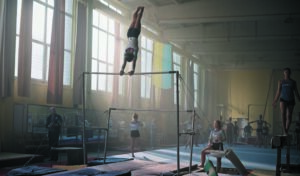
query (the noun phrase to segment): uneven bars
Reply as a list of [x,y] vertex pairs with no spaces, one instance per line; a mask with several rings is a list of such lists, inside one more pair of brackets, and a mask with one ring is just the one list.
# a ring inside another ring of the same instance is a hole
[[[158,110],[154,109],[137,109],[123,108],[119,108],[111,107],[109,108],[110,112],[112,110],[122,110],[127,111],[125,110],[130,111],[150,111],[165,112],[176,112],[176,110],[165,110],[167,109],[163,110],[157,109]],[[192,112],[195,110],[179,110],[179,112]]]
[[[132,75],[128,74],[130,73],[124,73],[124,75],[130,75],[130,76],[137,75],[141,75],[156,74],[174,74],[178,71],[166,71],[164,72],[143,72],[135,73]],[[120,73],[114,72],[83,72],[83,74],[96,74],[111,75],[120,75]]]

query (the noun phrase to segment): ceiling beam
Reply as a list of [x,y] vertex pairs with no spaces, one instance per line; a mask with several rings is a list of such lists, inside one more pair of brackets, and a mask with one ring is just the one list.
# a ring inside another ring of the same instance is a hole
[[300,0],[281,1],[283,0],[263,0],[265,1],[257,0],[246,1],[234,0],[229,0],[227,1],[193,1],[189,3],[185,3],[180,5],[171,5],[159,7],[157,8],[156,13],[159,19],[159,24],[182,23],[200,23],[204,22],[237,21],[254,21],[258,19],[285,18],[290,15],[299,15]]

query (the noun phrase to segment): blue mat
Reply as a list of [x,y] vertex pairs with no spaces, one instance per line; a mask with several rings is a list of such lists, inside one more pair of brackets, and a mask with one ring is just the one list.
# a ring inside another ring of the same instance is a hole
[[131,176],[131,171],[101,171],[96,169],[90,168],[83,168],[85,169],[76,170],[78,171],[73,171],[65,173],[59,173],[55,175],[59,176]]
[[32,165],[34,166],[28,166],[14,169],[10,171],[5,175],[10,176],[16,176],[33,175],[35,176],[40,175],[44,175],[59,172],[66,171],[63,169],[54,168],[44,167],[36,166]]
[[92,161],[90,161],[86,164],[89,166],[101,165],[106,164],[114,163],[118,162],[122,162],[126,161],[133,160],[133,158],[116,158],[110,157],[112,158],[106,158],[104,161],[104,158],[98,158]]

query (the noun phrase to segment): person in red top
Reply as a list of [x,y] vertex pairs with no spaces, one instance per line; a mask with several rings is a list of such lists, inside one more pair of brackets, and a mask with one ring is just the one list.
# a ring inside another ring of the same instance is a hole
[[131,24],[127,32],[128,42],[126,49],[125,48],[124,60],[121,68],[120,75],[122,75],[124,74],[124,70],[126,66],[127,62],[133,62],[132,65],[132,69],[129,73],[129,75],[133,75],[135,71],[135,69],[137,58],[139,48],[138,45],[138,38],[140,34],[141,30],[141,19],[143,14],[144,8],[144,7],[139,6],[141,7],[137,7],[137,8],[133,15]]
[[292,116],[295,104],[295,95],[298,99],[300,102],[300,98],[299,93],[297,88],[297,84],[295,80],[291,79],[290,74],[291,76],[291,72],[290,68],[284,68],[283,72],[284,76],[284,79],[278,81],[278,86],[276,94],[272,104],[274,108],[279,98],[280,100],[280,106],[282,122],[283,131],[284,135],[288,135],[288,133],[292,120]]

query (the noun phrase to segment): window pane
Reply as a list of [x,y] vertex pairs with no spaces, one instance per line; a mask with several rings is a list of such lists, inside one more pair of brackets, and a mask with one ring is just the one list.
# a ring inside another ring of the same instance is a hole
[[146,85],[146,96],[144,97],[149,98],[150,98],[150,94],[151,84],[151,78],[148,76],[146,76],[146,82],[147,80]]
[[[71,50],[72,38],[72,21],[71,17],[67,16],[65,16],[65,49],[70,50]],[[84,42],[83,40],[82,42]]]
[[39,41],[43,42],[44,41],[45,23],[45,6],[41,5],[38,3],[34,2],[33,7],[33,11],[32,28],[32,38]]
[[46,70],[46,75],[45,80],[48,80],[49,67],[50,53],[50,46],[47,46],[47,52],[46,61],[46,65],[44,65],[44,69]]
[[99,45],[100,45],[98,49],[99,53],[99,60],[106,61],[107,51],[107,34],[105,32],[101,31],[100,32],[99,41]]
[[98,75],[98,90],[105,91],[106,79],[105,75]]
[[[48,5],[51,5],[49,6],[54,7],[54,0],[48,0]],[[42,0],[44,1],[46,0]]]
[[93,28],[93,31],[92,36],[93,34],[92,41],[92,57],[94,58],[98,58],[98,50],[99,52],[98,47],[98,30],[95,28]]
[[92,69],[91,67],[92,72],[98,72],[97,62],[98,61],[93,59],[92,62],[91,66],[92,64]]
[[[92,90],[97,90],[97,75],[93,74],[92,73],[91,86]],[[96,60],[92,60],[92,72],[97,72],[97,61]]]
[[198,76],[194,74],[194,89],[198,89]]
[[109,34],[108,43],[108,63],[112,64],[114,63],[114,59],[115,49],[114,50],[115,44],[115,40],[114,36],[110,35]]
[[198,65],[196,64],[195,63],[193,67],[194,71],[194,72],[198,72]]
[[146,39],[143,35],[141,38],[141,46],[142,48],[146,48]]
[[64,52],[64,76],[63,81],[64,85],[70,85],[71,81],[71,56],[70,52]]
[[[111,75],[107,75],[108,77],[107,90],[108,92],[112,92],[113,80],[113,76]],[[113,72],[113,66],[109,65],[111,66],[108,66],[108,72]]]
[[108,32],[112,33],[110,34],[115,34],[115,22],[111,19],[109,19],[109,28]]
[[93,10],[93,25],[95,26],[99,26],[99,13],[95,10]]
[[13,75],[17,76],[18,74],[18,62],[19,54],[18,56],[19,50],[19,36],[17,36],[16,39],[16,43],[15,58],[15,74]]
[[46,40],[47,44],[51,45],[50,44],[51,40],[52,24],[53,14],[53,9],[49,8],[47,8],[47,21],[45,22],[47,22],[46,26],[47,25],[46,32],[47,42]]
[[44,63],[43,60],[44,50],[43,45],[38,44],[33,42],[32,47],[32,63],[31,67],[32,67],[31,73],[31,77],[37,79],[43,79],[43,67]]
[[19,35],[20,31],[20,22],[21,18],[20,20],[21,15],[21,11],[22,1],[20,0],[18,0],[17,5],[17,22],[16,26],[17,24],[16,29],[16,34]]
[[144,72],[145,72],[146,68],[146,53],[144,49],[142,49],[141,52],[141,71]]
[[73,0],[66,0],[65,3],[65,9],[66,13],[70,14],[71,16],[72,14]]
[[104,30],[107,30],[107,17],[102,14],[100,14],[100,28]]
[[151,52],[147,52],[147,67],[146,71],[149,72],[153,71],[152,70],[152,53]]
[[147,49],[151,51],[153,51],[153,41],[149,39],[147,41]]

